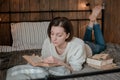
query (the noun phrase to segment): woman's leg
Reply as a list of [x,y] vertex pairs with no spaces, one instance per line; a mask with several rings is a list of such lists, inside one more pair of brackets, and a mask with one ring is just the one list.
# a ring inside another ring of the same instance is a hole
[[92,32],[93,24],[96,19],[96,18],[99,14],[102,8],[102,6],[96,6],[92,9],[92,13],[89,17],[90,21],[88,27],[87,26],[86,31],[83,39],[84,41],[88,41],[91,42],[92,40]]
[[99,53],[105,49],[105,42],[100,28],[100,25],[95,22],[97,17],[99,14],[102,8],[101,6],[95,6],[97,7],[93,8],[92,13],[89,17],[90,21],[94,21],[94,26],[93,27],[95,39],[95,43],[91,42],[86,42],[90,47],[92,50],[93,54]]
[[101,5],[97,5],[99,6],[95,6],[92,10],[92,13],[89,17],[90,20],[92,21],[96,20],[97,16],[98,16],[102,9],[102,6]]
[[95,54],[102,52],[106,47],[106,45],[101,31],[100,26],[98,23],[95,23],[93,27],[95,39],[95,42],[89,42],[91,41],[85,42],[85,43],[89,45],[94,55]]
[[84,42],[89,45],[93,53],[93,55],[101,52],[106,48],[106,45],[101,31],[100,26],[99,24],[95,23],[93,27],[95,39],[95,42],[89,42],[91,41]]
[[86,42],[87,41],[92,42],[92,32],[93,26],[93,22],[90,21],[88,26],[87,26],[83,40]]
[[95,39],[95,43],[101,45],[105,46],[105,42],[101,31],[100,26],[98,23],[95,23],[93,28],[94,32]]

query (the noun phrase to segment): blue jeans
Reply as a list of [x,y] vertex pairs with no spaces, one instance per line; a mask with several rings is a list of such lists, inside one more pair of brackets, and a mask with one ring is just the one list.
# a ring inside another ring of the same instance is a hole
[[89,45],[94,55],[95,54],[102,52],[104,49],[105,51],[106,45],[101,31],[100,26],[99,24],[94,24],[93,29],[94,30],[95,42],[92,42],[92,28],[88,26],[87,25],[86,31],[84,37],[84,39],[82,39],[86,42],[85,43]]

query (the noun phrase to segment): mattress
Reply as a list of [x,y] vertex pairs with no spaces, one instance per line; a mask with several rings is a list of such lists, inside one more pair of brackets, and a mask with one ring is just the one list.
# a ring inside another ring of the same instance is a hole
[[[8,52],[1,52],[0,55],[0,76],[2,79],[0,80],[5,80],[6,74],[7,69],[17,65],[25,64],[27,63],[22,57],[22,55],[29,54],[27,55],[32,55],[33,53],[39,55],[40,55],[41,49],[31,49],[29,50],[14,51]],[[115,72],[110,72],[110,74],[108,70],[108,73],[104,74],[103,73],[101,74],[97,74],[97,72],[103,71],[105,70],[101,70],[97,69],[91,67],[86,64],[84,64],[84,68],[79,72],[74,72],[71,76],[71,77],[66,77],[67,78],[73,79],[79,80],[89,80],[87,79],[92,80],[119,80],[120,78],[120,68],[119,71]],[[116,44],[107,43],[107,49],[103,52],[108,53],[113,57],[114,61],[117,65],[119,68],[120,66],[120,45]],[[75,77],[75,76],[74,77],[74,78],[72,78],[73,75],[75,75],[77,75],[75,79]],[[83,76],[78,76],[81,74]],[[86,76],[85,76],[86,74],[90,74]],[[96,74],[94,73],[95,71],[96,73]],[[63,75],[62,79],[64,77]],[[90,75],[93,74],[95,75]],[[71,75],[69,75],[67,75],[69,76]]]

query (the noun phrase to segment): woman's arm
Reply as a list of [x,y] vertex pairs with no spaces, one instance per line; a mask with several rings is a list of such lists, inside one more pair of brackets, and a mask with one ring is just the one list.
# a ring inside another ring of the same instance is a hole
[[72,72],[73,71],[72,67],[68,64],[52,56],[48,57],[43,60],[44,63],[53,64],[56,66],[64,66],[70,70]]
[[85,45],[81,45],[77,46],[70,50],[69,54],[70,53],[69,55],[68,53],[67,61],[70,65],[72,67],[73,71],[80,71],[82,68],[82,66],[86,59],[86,52],[84,46]]

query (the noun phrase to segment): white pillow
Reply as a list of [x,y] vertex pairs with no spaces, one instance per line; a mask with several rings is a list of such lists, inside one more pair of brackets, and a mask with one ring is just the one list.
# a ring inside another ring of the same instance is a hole
[[11,46],[24,49],[30,49],[28,48],[33,49],[38,49],[42,48],[42,45],[44,41],[47,36],[47,30],[49,23],[50,22],[23,22],[19,23],[12,23],[11,26],[11,30],[13,41],[13,45]]

